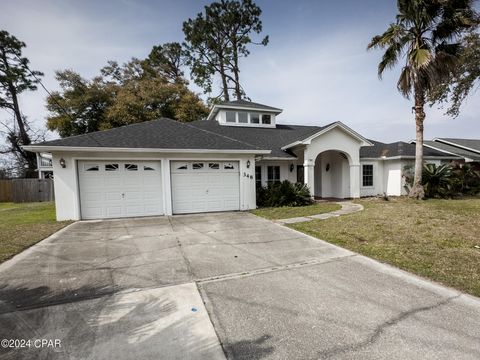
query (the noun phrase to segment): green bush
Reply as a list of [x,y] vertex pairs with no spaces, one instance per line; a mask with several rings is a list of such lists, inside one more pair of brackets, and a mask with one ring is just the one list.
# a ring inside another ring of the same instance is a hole
[[453,171],[451,166],[446,164],[438,166],[434,164],[430,163],[424,165],[423,171],[422,182],[424,186],[425,194],[426,198],[441,197],[443,198],[453,196],[455,179]]
[[257,188],[257,206],[262,207],[301,206],[310,204],[313,202],[308,188],[305,184],[299,183],[292,183],[285,179],[283,182],[274,183],[270,184],[266,187]]
[[[438,166],[430,163],[424,165],[422,180],[424,186],[426,198],[432,198],[439,197],[443,198],[460,196],[465,195],[476,195],[480,194],[480,176],[469,164],[451,166],[453,165],[445,164]],[[414,172],[412,166],[405,166],[403,174],[405,181],[405,188],[408,193],[413,183],[413,178]]]

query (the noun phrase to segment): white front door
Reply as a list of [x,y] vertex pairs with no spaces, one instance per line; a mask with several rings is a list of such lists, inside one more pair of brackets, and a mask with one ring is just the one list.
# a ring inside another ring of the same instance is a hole
[[127,217],[161,215],[163,214],[163,203],[161,169],[160,162],[144,161],[79,161],[78,166],[80,199],[82,219],[93,219]]
[[171,166],[172,199],[173,211],[174,214],[240,210],[240,187],[239,161],[230,162],[226,161],[172,161]]

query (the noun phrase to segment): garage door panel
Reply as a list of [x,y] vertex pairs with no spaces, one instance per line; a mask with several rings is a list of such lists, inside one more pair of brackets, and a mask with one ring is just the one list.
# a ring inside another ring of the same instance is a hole
[[[160,162],[128,161],[106,161],[90,162],[78,161],[81,210],[83,219],[112,218],[134,216],[147,216],[163,214],[163,201],[161,171]],[[153,170],[144,170],[146,168]]]
[[172,162],[171,166],[172,172],[171,176],[172,190],[172,204],[174,213],[191,213],[200,212],[219,211],[240,210],[239,183],[239,167],[238,162],[229,162],[211,161]]

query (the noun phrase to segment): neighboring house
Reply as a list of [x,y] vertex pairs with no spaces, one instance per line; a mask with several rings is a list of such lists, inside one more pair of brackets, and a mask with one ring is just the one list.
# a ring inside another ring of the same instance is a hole
[[[414,145],[406,143],[385,144],[368,140],[341,122],[332,123],[325,126],[306,126],[277,124],[277,116],[281,113],[281,109],[246,101],[233,101],[215,105],[207,119],[184,124],[170,119],[162,119],[26,146],[26,150],[51,153],[53,158],[57,219],[92,219],[254,209],[256,205],[256,187],[283,180],[306,183],[315,197],[332,198],[353,198],[379,194],[400,195],[402,191],[402,168],[414,160]],[[425,148],[431,161],[449,161],[458,157]]]
[[[362,167],[362,179],[361,196],[372,196],[382,194],[393,196],[407,195],[404,172],[409,167],[414,167],[415,159],[415,144],[404,142],[396,142],[387,144],[371,140],[374,145],[373,147],[363,147],[360,152]],[[424,161],[428,163],[434,163],[437,165],[462,160],[457,155],[444,153],[424,146]],[[374,173],[374,177],[368,174]],[[370,176],[365,177],[365,173]]]
[[[439,138],[436,138],[432,140],[428,140],[424,141],[424,146],[447,154],[456,156],[462,159],[466,163],[471,163],[472,166],[480,167],[480,140],[470,139]],[[411,143],[415,144],[415,141],[411,141]]]
[[52,154],[48,153],[37,153],[37,167],[38,175],[39,179],[44,179],[53,178],[53,173]]

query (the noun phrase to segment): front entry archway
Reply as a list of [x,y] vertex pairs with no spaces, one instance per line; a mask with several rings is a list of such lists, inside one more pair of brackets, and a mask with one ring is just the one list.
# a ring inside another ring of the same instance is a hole
[[313,196],[321,198],[347,198],[351,197],[350,184],[350,164],[348,156],[342,152],[333,150],[329,150],[321,153],[315,158],[314,175],[314,187]]

